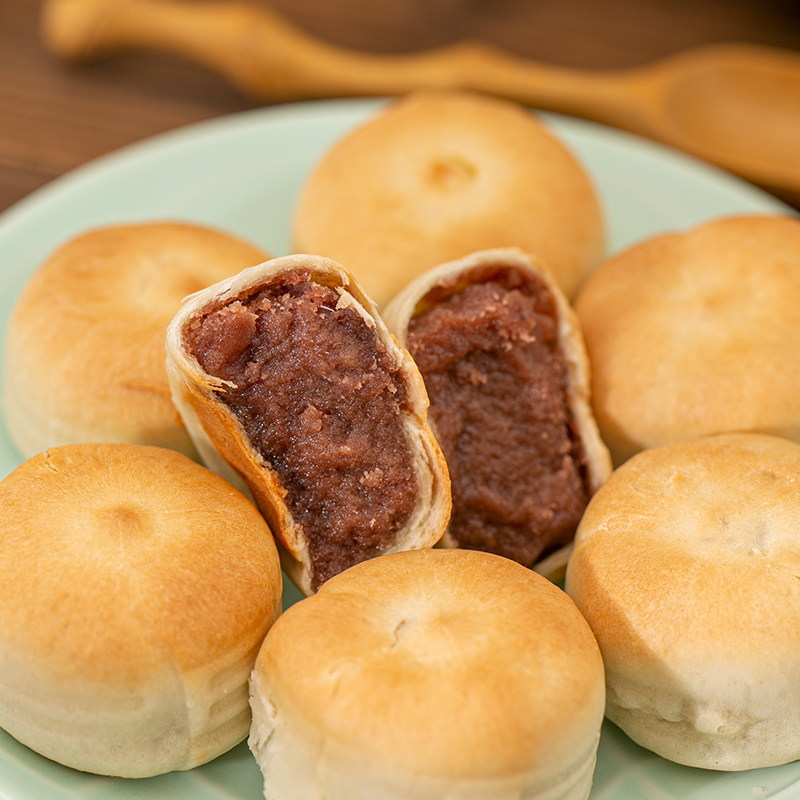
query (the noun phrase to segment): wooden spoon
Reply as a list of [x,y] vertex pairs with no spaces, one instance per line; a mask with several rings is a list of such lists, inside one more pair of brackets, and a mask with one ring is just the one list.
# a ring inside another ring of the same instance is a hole
[[242,91],[259,100],[274,102],[326,97],[399,95],[423,87],[459,87],[506,97],[534,107],[588,118],[660,140],[720,166],[779,193],[800,197],[800,53],[740,44],[716,45],[690,50],[642,68],[596,72],[540,65],[479,43],[464,43],[409,55],[382,55],[359,52],[332,45],[307,35],[267,8],[236,2],[191,3],[186,0],[46,0],[43,10],[43,35],[49,47],[62,57],[84,60],[130,48],[148,48],[173,53],[223,74]]

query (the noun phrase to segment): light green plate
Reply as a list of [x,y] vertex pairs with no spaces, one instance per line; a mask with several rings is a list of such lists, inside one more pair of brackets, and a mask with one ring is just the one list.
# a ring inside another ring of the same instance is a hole
[[[185,128],[144,142],[98,160],[48,185],[0,216],[0,330],[4,332],[13,303],[29,275],[48,254],[68,238],[90,227],[119,222],[170,218],[213,224],[250,239],[276,255],[288,252],[288,233],[294,200],[309,169],[333,141],[376,110],[378,101],[329,101],[256,110]],[[727,175],[649,142],[595,125],[561,117],[546,118],[592,173],[607,211],[611,251],[656,232],[687,227],[712,217],[743,212],[781,212],[789,209],[763,193]],[[43,759],[0,730],[0,800],[123,800],[165,798],[172,800],[261,800],[262,777],[245,744],[207,765],[190,772],[134,781],[82,774]],[[602,737],[592,800],[752,800],[756,798],[800,799],[800,763],[769,769],[730,774],[679,767],[642,750],[611,724],[607,724]],[[5,476],[20,460],[0,428],[0,477]],[[292,602],[297,595],[289,591],[285,602]]]

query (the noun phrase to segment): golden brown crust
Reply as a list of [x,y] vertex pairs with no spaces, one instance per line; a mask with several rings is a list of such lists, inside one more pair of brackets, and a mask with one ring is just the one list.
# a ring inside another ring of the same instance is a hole
[[608,686],[608,716],[640,744],[680,763],[711,769],[742,770],[784,763],[800,758],[800,700],[796,691],[800,660],[800,559],[797,547],[797,520],[800,516],[800,446],[784,439],[758,434],[722,434],[644,450],[619,467],[594,497],[581,522],[567,572],[566,587],[594,631],[603,654]]
[[511,102],[460,91],[421,91],[396,101],[331,148],[320,160],[301,192],[293,223],[294,251],[324,254],[347,266],[381,308],[419,273],[443,262],[489,247],[517,246],[536,254],[546,262],[569,297],[602,257],[605,248],[603,214],[589,178],[575,158],[531,112]]
[[51,449],[25,462],[0,483],[3,558],[0,567],[0,724],[19,740],[52,759],[82,770],[134,778],[197,766],[227,750],[245,737],[249,724],[246,685],[260,642],[281,609],[282,579],[277,551],[268,527],[253,504],[221,478],[178,453],[166,449],[120,444],[83,444]]
[[167,326],[185,296],[268,257],[263,251],[226,233],[184,223],[156,222],[107,227],[90,231],[63,244],[33,275],[15,306],[8,333],[3,384],[6,421],[11,439],[25,458],[52,446],[81,442],[113,441],[164,446],[195,456],[192,446],[171,401],[165,369],[164,337]]
[[[402,344],[406,345],[410,321],[424,309],[426,298],[437,290],[446,294],[452,294],[497,273],[498,269],[514,269],[531,274],[546,284],[556,306],[558,318],[558,345],[568,365],[568,405],[575,421],[582,448],[585,455],[589,493],[594,494],[611,472],[610,454],[599,434],[590,403],[590,367],[583,341],[578,319],[562,292],[546,268],[533,257],[516,248],[501,248],[477,252],[427,271],[413,281],[389,303],[383,313],[386,323]],[[536,565],[536,569],[551,578],[562,578],[571,544]]]
[[800,442],[800,416],[796,399],[800,394],[800,307],[795,300],[800,294],[800,219],[766,215],[725,217],[684,232],[663,234],[641,242],[606,261],[588,280],[575,303],[592,365],[592,399],[598,424],[616,465],[645,448],[723,431],[756,431],[784,436]]
[[208,465],[233,480],[240,476],[269,522],[281,546],[285,569],[296,585],[306,594],[314,592],[314,569],[306,536],[291,513],[284,488],[277,474],[251,444],[243,428],[232,412],[216,394],[222,383],[204,372],[194,356],[187,351],[185,332],[188,325],[206,310],[239,297],[257,287],[262,287],[299,268],[310,268],[312,280],[340,289],[343,297],[372,329],[398,366],[398,374],[405,387],[407,403],[402,415],[402,421],[413,457],[420,490],[412,516],[390,545],[389,550],[432,546],[440,538],[449,518],[451,504],[449,478],[443,456],[427,425],[428,401],[423,382],[414,362],[386,328],[373,303],[348,273],[333,261],[316,256],[298,254],[275,259],[247,270],[189,298],[169,327],[167,336],[168,370],[174,400],[201,455]]
[[325,583],[317,595],[288,610],[269,635],[259,655],[250,688],[255,720],[249,743],[269,778],[270,796],[278,800],[293,797],[358,800],[375,797],[426,800],[443,797],[503,800],[522,797],[587,798],[604,709],[603,670],[597,646],[584,620],[560,588],[507,558],[472,551],[428,550],[387,555],[356,566]]

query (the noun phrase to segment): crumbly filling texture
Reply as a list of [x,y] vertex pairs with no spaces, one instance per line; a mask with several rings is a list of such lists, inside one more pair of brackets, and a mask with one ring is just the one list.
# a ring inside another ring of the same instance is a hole
[[187,332],[188,346],[206,373],[233,383],[237,387],[219,394],[240,421],[251,443],[275,471],[287,492],[286,502],[305,535],[314,567],[312,577],[315,588],[347,567],[378,554],[407,522],[416,504],[418,486],[409,444],[401,420],[406,394],[395,363],[374,331],[354,308],[340,302],[338,291],[310,280],[309,271],[299,270],[282,276],[279,284],[265,287],[249,298],[238,299],[191,322]]
[[585,458],[567,401],[567,367],[558,343],[556,307],[547,285],[515,270],[498,272],[494,279],[470,285],[465,290],[445,298],[411,320],[407,344],[423,375],[431,402],[430,415],[451,473],[453,500],[450,534],[460,547],[494,552],[529,566],[571,540],[588,501]]

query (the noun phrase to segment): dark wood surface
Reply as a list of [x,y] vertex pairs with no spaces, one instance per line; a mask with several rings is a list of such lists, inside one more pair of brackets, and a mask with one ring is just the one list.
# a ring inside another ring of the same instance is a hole
[[[738,40],[800,50],[800,2],[793,0],[485,0],[270,0],[270,6],[307,32],[337,44],[373,52],[413,52],[469,38],[490,42],[517,54],[550,63],[585,68],[613,68],[639,65],[698,44]],[[0,0],[0,212],[62,173],[100,155],[149,136],[193,122],[250,108],[253,104],[220,77],[172,57],[155,53],[127,53],[82,66],[61,62],[46,50],[39,34],[40,0]]]

